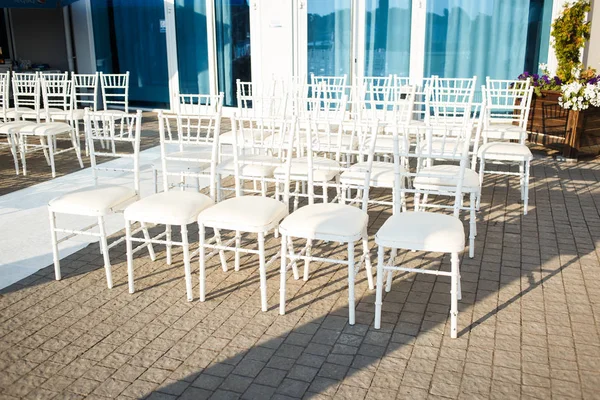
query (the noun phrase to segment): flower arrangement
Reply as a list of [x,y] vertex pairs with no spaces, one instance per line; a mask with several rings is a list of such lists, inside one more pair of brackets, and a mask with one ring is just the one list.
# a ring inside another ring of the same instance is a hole
[[558,62],[558,68],[555,74],[550,72],[547,64],[540,64],[539,67],[542,74],[532,74],[526,71],[517,78],[521,80],[530,79],[537,96],[542,96],[542,90],[553,90],[562,92],[559,101],[561,107],[576,111],[585,110],[591,106],[600,107],[600,77],[593,68],[584,68],[580,61],[581,50],[590,36],[590,22],[586,21],[586,13],[590,11],[590,0],[577,0],[566,5],[561,14],[552,25],[552,42]]

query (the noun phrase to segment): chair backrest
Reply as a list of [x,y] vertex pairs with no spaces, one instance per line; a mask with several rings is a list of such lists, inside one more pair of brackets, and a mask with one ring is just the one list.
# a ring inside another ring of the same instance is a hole
[[10,99],[10,71],[0,74],[0,110],[2,110],[4,116],[6,115],[6,111],[9,107]]
[[108,74],[100,73],[103,104],[104,110],[114,107],[124,108],[125,112],[128,112],[129,79],[129,70],[124,74]]
[[361,86],[357,85],[360,98],[359,102],[360,111],[356,117],[362,121],[371,120],[379,120],[382,124],[397,123],[409,123],[412,118],[415,99],[415,93],[416,89],[414,85],[391,86],[392,79],[390,75],[385,81],[380,81],[388,86],[373,85],[367,82]]
[[451,80],[434,77],[433,86],[429,86],[426,92],[426,108],[425,121],[429,126],[446,125],[463,125],[465,119],[470,119],[472,114],[472,105],[475,92],[473,84],[477,77],[470,80]]
[[31,108],[37,113],[39,114],[40,106],[40,84],[39,73],[13,73],[12,80],[12,84],[14,103],[17,110],[24,107]]
[[[112,171],[133,173],[133,185],[138,194],[140,186],[140,166],[139,155],[140,151],[141,129],[142,112],[139,110],[134,114],[123,115],[122,113],[116,114],[92,112],[87,108],[84,115],[85,134],[90,154],[91,166],[95,184],[98,184],[99,173]],[[131,159],[131,166],[126,163],[112,164],[108,166],[99,162],[100,157]]]
[[[68,79],[47,79],[47,75],[41,74],[40,79],[42,95],[44,102],[44,107],[46,111],[46,118],[49,119],[49,108],[56,108],[65,111],[70,111],[72,108],[72,81]],[[67,72],[64,76],[68,77]]]
[[[484,95],[486,106],[483,131],[484,139],[524,140],[526,133],[526,127],[533,95],[533,88],[530,83],[530,79],[524,81],[518,80],[496,80],[486,77],[486,86],[482,86],[482,92]],[[521,129],[504,129],[508,126],[513,126]],[[494,126],[501,128],[495,130]]]
[[[295,142],[296,117],[287,118],[282,116],[277,118],[243,117],[234,114],[232,121],[233,134],[232,139],[235,185],[236,196],[240,196],[245,192],[257,193],[253,190],[244,190],[243,181],[256,181],[256,176],[247,175],[246,171],[251,170],[256,167],[265,167],[273,170],[285,163],[290,163]],[[264,177],[263,182],[276,181],[272,178]],[[249,155],[257,156],[259,157],[243,157]],[[261,192],[266,194],[266,190]]]
[[94,74],[78,74],[72,73],[71,75],[73,95],[72,96],[74,109],[79,109],[88,107],[97,112],[98,90],[98,78],[99,74],[98,72]]
[[[183,111],[194,111],[192,112],[179,112],[175,114],[165,113],[161,110],[158,114],[163,182],[164,191],[169,191],[169,176],[187,176],[198,179],[204,177],[209,179],[210,197],[215,198],[216,188],[215,184],[221,119],[222,114],[223,94],[217,96],[205,95],[180,95],[180,98],[188,99],[188,109]],[[186,168],[186,170],[176,169],[173,165],[181,165],[181,161],[199,167],[199,172],[195,172]],[[181,156],[178,152],[185,152],[185,157]]]
[[40,77],[46,80],[47,81],[61,81],[68,80],[68,72],[61,73],[55,72],[42,72],[44,71],[40,72]]
[[238,106],[237,115],[240,117],[265,118],[275,118],[282,117],[288,114],[288,94],[281,80],[273,80],[263,86],[258,86],[251,82],[243,82],[239,79],[236,81]]
[[[450,196],[454,198],[453,204],[445,207],[441,204],[438,208],[451,208],[455,217],[459,216],[463,194],[462,190],[465,171],[468,167],[470,143],[473,130],[473,119],[465,119],[462,126],[452,125],[441,125],[435,129],[426,129],[425,146],[406,146],[402,145],[411,134],[409,126],[399,124],[392,127],[392,134],[394,139],[393,154],[395,177],[394,186],[398,193],[403,192],[404,196],[395,196],[393,206],[393,213],[399,213],[401,209],[402,198],[408,193]],[[435,160],[437,164],[459,164],[459,170],[451,175],[446,171],[434,169],[402,168],[402,166],[416,166],[428,164],[430,160]],[[404,181],[413,182],[418,173],[419,185],[405,186]],[[460,130],[458,136],[456,130]],[[444,185],[439,184],[444,181]]]

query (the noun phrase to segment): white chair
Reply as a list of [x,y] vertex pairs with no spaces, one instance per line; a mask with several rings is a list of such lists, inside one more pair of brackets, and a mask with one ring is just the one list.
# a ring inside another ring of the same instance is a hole
[[[472,106],[474,91],[470,88],[459,88],[437,87],[435,96],[428,96],[427,105],[431,115],[426,119],[425,135],[420,134],[420,150],[430,154],[443,153],[444,149],[449,149],[453,153],[454,147],[451,142],[468,140],[469,149],[473,146],[477,150],[477,141],[471,143],[472,133],[468,139],[463,136],[465,128],[473,129],[474,119],[471,114],[481,117],[481,110]],[[412,184],[420,192],[415,194],[415,211],[423,211],[427,208],[447,208],[450,206],[428,202],[431,193],[443,194],[445,188],[454,186],[456,177],[460,171],[460,166],[450,163],[443,156],[440,160],[435,157],[422,157],[417,161],[426,163],[418,165],[418,169]],[[477,171],[465,167],[463,183],[461,187],[462,193],[469,197],[468,207],[461,202],[460,209],[469,211],[469,257],[473,258],[475,249],[475,238],[477,234],[476,213],[481,195],[481,188]],[[431,179],[429,175],[434,175],[437,179]],[[454,196],[454,192],[449,192],[450,196]]]
[[[469,144],[472,128],[470,124],[465,126],[463,133],[463,140],[455,140],[455,129],[444,129],[445,133],[437,133],[447,138],[444,149],[433,149],[429,147],[424,151],[418,146],[402,155],[398,135],[395,136],[394,162],[396,169],[396,186],[400,188],[402,180],[409,178],[415,173],[400,169],[400,157],[421,158],[441,158],[459,163],[460,167],[454,179],[454,185],[447,185],[440,189],[437,185],[431,188],[447,195],[453,195],[452,215],[427,212],[400,212],[400,202],[394,203],[393,214],[378,231],[375,237],[375,241],[378,247],[377,280],[377,288],[375,306],[375,329],[380,329],[383,294],[384,274],[388,272],[386,289],[388,293],[391,288],[393,271],[399,271],[430,274],[451,277],[450,333],[452,338],[457,337],[457,324],[458,308],[457,303],[460,298],[460,284],[459,255],[465,248],[465,234],[463,225],[458,217],[462,196],[462,188],[465,170],[469,160]],[[436,270],[411,268],[395,265],[395,259],[398,249],[417,251],[451,253],[451,268],[449,272]],[[427,176],[434,184],[440,180],[447,183],[447,176],[437,174],[431,171]],[[404,188],[404,192],[418,194],[421,190]],[[385,260],[385,249],[390,249],[389,258]],[[404,134],[408,134],[407,129]]]
[[[240,253],[258,254],[261,298],[261,311],[267,311],[266,269],[277,257],[273,257],[267,263],[265,259],[265,236],[270,232],[276,230],[282,219],[288,215],[288,197],[284,197],[283,202],[276,198],[267,197],[267,193],[264,189],[258,196],[245,195],[244,181],[255,179],[257,175],[255,170],[272,171],[284,161],[277,158],[271,158],[247,157],[241,144],[245,141],[246,132],[253,130],[260,130],[269,123],[258,118],[241,118],[234,116],[232,121],[233,133],[233,159],[235,186],[235,197],[226,199],[200,213],[198,217],[199,230],[200,286],[200,301],[205,301],[205,265],[206,259],[219,252],[223,271],[228,270],[223,251],[233,251],[235,255],[235,271],[240,271]],[[293,137],[296,123],[294,118],[290,123],[280,117],[279,132],[271,132],[280,136],[279,143],[286,143],[285,155],[280,158],[285,158],[288,166],[291,160]],[[218,244],[219,237],[215,235],[214,242],[205,240],[205,228],[211,228],[217,231],[224,230],[235,231],[235,235],[228,243]],[[256,234],[258,238],[258,249],[250,249],[240,246],[243,233],[250,234]],[[206,249],[213,251],[209,254],[205,253]]]
[[323,84],[331,90],[335,90],[346,86],[347,79],[347,75],[337,76],[321,76],[310,73],[310,84]]
[[73,109],[72,92],[72,81],[68,79],[68,72],[60,75],[65,79],[58,79],[52,74],[40,74],[40,80],[41,92],[44,105],[40,118],[48,122],[56,120],[71,122]]
[[[94,74],[81,74],[71,73],[72,88],[72,114],[69,119],[73,122],[78,138],[80,135],[79,124],[83,119],[84,109],[87,108],[95,112],[97,111],[98,91],[98,81],[99,73],[97,72]],[[85,141],[86,151],[86,155],[89,155],[89,150]]]
[[[133,247],[133,243],[153,243],[166,245],[167,249],[166,261],[169,266],[172,261],[171,252],[173,244],[183,247],[183,254],[186,288],[186,296],[189,301],[193,300],[191,269],[191,259],[187,225],[197,222],[198,215],[205,209],[214,205],[214,185],[223,95],[212,97],[213,102],[209,105],[217,109],[216,113],[211,112],[207,115],[197,114],[195,128],[189,130],[178,123],[177,139],[183,151],[189,151],[183,161],[209,166],[203,168],[198,175],[187,171],[173,171],[168,164],[172,162],[179,163],[182,158],[172,153],[179,153],[179,149],[168,148],[166,130],[167,118],[163,112],[158,111],[163,183],[164,191],[144,198],[127,207],[124,212],[126,236],[129,292],[134,293],[134,275],[133,254],[145,246]],[[195,191],[170,190],[168,176],[173,173],[198,177],[202,175],[208,179],[211,197]],[[151,238],[141,238],[133,236],[132,225],[135,221],[142,224],[165,225],[165,231]],[[172,225],[181,227],[181,242],[172,240]],[[209,145],[210,152],[206,153],[199,149],[206,149]],[[173,117],[179,120],[183,117],[178,114]],[[192,120],[192,116],[185,116],[185,120]]]
[[116,108],[124,113],[128,113],[129,99],[129,79],[130,75],[128,70],[125,74],[106,74],[101,72],[100,75],[101,88],[103,104],[103,108],[102,112],[107,112],[114,113]]
[[[0,119],[2,123],[8,122],[7,113],[9,109],[10,97],[10,70],[5,73],[0,74]],[[2,147],[6,146],[10,149],[13,159],[16,174],[19,175],[20,171],[18,161],[18,153],[17,148],[18,138],[17,133],[12,133],[7,130],[3,132],[0,126],[0,136],[6,136],[6,144],[1,144]]]
[[[488,77],[485,85],[482,89],[486,103],[482,132],[483,144],[479,147],[477,155],[480,161],[479,170],[480,183],[482,185],[485,173],[513,176],[518,176],[520,180],[520,189],[524,215],[528,213],[530,163],[533,158],[532,153],[525,143],[527,135],[526,127],[533,95],[533,89],[529,81],[493,80]],[[520,172],[514,172],[502,170],[485,170],[486,164],[497,164],[518,165]]]
[[[302,124],[308,127],[299,135],[305,135],[306,151],[305,161],[308,178],[307,185],[308,205],[299,208],[283,220],[279,228],[281,236],[280,299],[280,314],[285,315],[287,271],[290,265],[294,268],[294,277],[298,280],[295,264],[300,260],[304,260],[304,280],[308,279],[310,261],[317,261],[348,265],[349,319],[351,325],[355,324],[355,301],[354,288],[356,272],[363,266],[366,270],[369,288],[373,289],[373,283],[367,234],[368,218],[367,212],[371,169],[378,128],[377,122],[366,125],[355,124],[356,136],[365,138],[361,142],[362,146],[357,149],[355,155],[360,158],[367,158],[367,163],[363,175],[363,180],[360,185],[346,188],[359,191],[362,195],[358,199],[339,197],[337,203],[323,203],[315,204],[315,177],[323,168],[315,169],[312,145],[313,141],[312,134],[314,130],[309,120]],[[348,258],[345,260],[312,256],[313,245],[315,241],[333,241],[347,244]],[[357,264],[354,258],[355,241],[362,241],[363,255]],[[293,179],[293,162],[286,165],[285,186],[289,191],[289,181]],[[307,244],[298,252],[294,252],[293,238],[305,240]],[[345,202],[358,203],[359,208]],[[343,172],[343,168],[338,168],[337,175]]]
[[[90,112],[84,115],[86,136],[89,143],[93,185],[64,194],[51,200],[48,205],[55,272],[56,279],[61,280],[60,260],[58,244],[79,235],[85,235],[99,238],[108,287],[112,288],[113,284],[109,251],[113,247],[124,240],[124,236],[108,245],[105,221],[106,216],[116,213],[121,213],[127,205],[139,199],[140,173],[139,159],[141,128],[141,111],[125,116],[119,114],[118,121],[126,127],[122,130],[117,128],[117,117]],[[84,218],[88,217],[96,218],[96,222],[81,229],[57,228],[56,214],[78,215]],[[117,185],[112,182],[116,177],[126,177],[131,181],[131,185]],[[121,161],[112,161],[110,165],[99,163],[98,157],[110,157]],[[100,142],[109,144],[100,150]],[[57,233],[67,234],[59,239]],[[147,229],[143,228],[145,234],[148,235]],[[98,232],[92,232],[97,226]],[[153,253],[150,245],[148,250]]]
[[[211,163],[199,163],[197,158],[210,159],[214,137],[202,137],[203,132],[210,132],[215,128],[217,115],[221,102],[218,96],[185,94],[178,96],[178,103],[176,107],[176,114],[164,113],[165,136],[164,141],[169,157],[167,176],[171,178],[169,182],[169,187],[176,186],[184,190],[190,186],[196,191],[200,190],[199,174]],[[154,183],[154,192],[158,193],[159,188],[158,175],[162,168],[162,158],[157,158],[152,164]],[[177,183],[172,182],[173,179],[179,179]],[[192,180],[192,185],[188,182]]]
[[12,73],[12,88],[14,104],[14,108],[9,110],[6,114],[6,118],[14,120],[33,120],[39,123],[41,118],[40,108],[41,106],[41,92],[39,72],[33,73]]

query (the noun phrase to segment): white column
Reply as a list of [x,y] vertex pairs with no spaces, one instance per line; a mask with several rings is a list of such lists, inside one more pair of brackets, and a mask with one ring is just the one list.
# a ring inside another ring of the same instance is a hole
[[412,84],[421,84],[424,76],[425,41],[426,31],[427,5],[427,1],[434,1],[432,0],[416,0],[412,2],[411,31],[410,54],[409,76]]

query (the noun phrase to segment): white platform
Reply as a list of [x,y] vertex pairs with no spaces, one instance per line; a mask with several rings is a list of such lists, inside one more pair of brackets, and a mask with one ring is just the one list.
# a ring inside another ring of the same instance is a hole
[[[93,184],[91,170],[87,168],[77,172],[29,187],[0,197],[0,289],[20,280],[53,263],[47,206],[50,200],[64,193]],[[143,151],[140,156],[141,174],[141,195],[145,196],[154,192],[151,163],[161,156],[159,146]],[[79,236],[60,244],[59,249],[61,259],[98,240],[90,236]],[[57,220],[59,227],[67,227],[72,229],[81,228],[94,222],[95,218],[88,220],[78,216],[58,215]],[[124,229],[122,213],[106,217],[107,233],[112,234]],[[109,178],[111,183],[131,185],[132,181],[130,175],[115,171]],[[117,165],[122,160],[116,160],[102,165]]]

